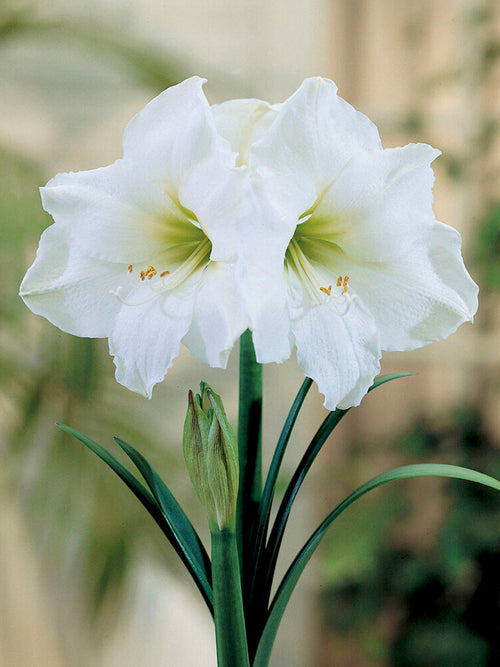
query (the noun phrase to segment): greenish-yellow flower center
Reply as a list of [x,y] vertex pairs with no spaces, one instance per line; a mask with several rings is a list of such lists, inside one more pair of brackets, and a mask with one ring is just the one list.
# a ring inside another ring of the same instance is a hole
[[125,305],[139,305],[148,301],[159,294],[174,290],[181,285],[196,272],[209,264],[212,247],[212,243],[203,230],[195,214],[181,204],[176,198],[170,197],[172,205],[163,217],[149,223],[149,231],[158,249],[147,261],[140,265],[128,264],[127,271],[129,280],[135,288],[143,286],[149,288],[146,297],[136,302],[122,298],[120,294],[121,288],[113,292]]
[[332,217],[323,217],[315,214],[315,206],[300,217],[296,230],[288,246],[285,257],[285,269],[291,271],[297,276],[304,290],[313,302],[319,305],[326,302],[333,306],[340,315],[350,306],[351,298],[349,291],[349,276],[338,273],[338,260],[342,257],[343,253],[337,242],[339,237],[339,223]]

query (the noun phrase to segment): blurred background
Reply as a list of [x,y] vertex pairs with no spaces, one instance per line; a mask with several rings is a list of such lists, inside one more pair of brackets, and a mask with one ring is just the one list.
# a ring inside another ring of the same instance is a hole
[[[96,168],[119,158],[124,126],[156,93],[194,73],[206,76],[209,101],[256,96],[278,103],[292,93],[306,76],[320,75],[335,79],[341,95],[378,124],[385,147],[420,141],[439,147],[444,154],[436,161],[435,207],[437,218],[455,226],[463,235],[465,260],[480,288],[480,309],[473,327],[466,324],[449,340],[412,353],[384,355],[383,371],[418,371],[418,376],[396,381],[373,393],[344,419],[322,452],[294,510],[283,566],[335,503],[368,478],[395,465],[428,461],[466,465],[500,477],[500,209],[498,136],[500,113],[500,4],[492,0],[128,0],[0,0],[0,18],[0,398],[0,664],[9,667],[59,666],[216,665],[211,617],[154,523],[107,468],[54,426],[56,421],[71,425],[111,448],[115,433],[142,451],[162,475],[202,532],[204,523],[182,463],[181,438],[187,390],[204,378],[223,396],[234,424],[236,418],[237,350],[233,352],[227,373],[197,364],[184,350],[150,402],[116,384],[106,341],[78,339],[62,333],[26,309],[16,294],[24,272],[33,260],[40,233],[51,221],[39,204],[38,188],[57,172]],[[272,665],[292,667],[491,667],[500,663],[500,503],[497,495],[463,483],[423,479],[389,485],[356,504],[338,521],[291,600],[273,654]],[[282,366],[265,367],[265,461],[301,380],[294,358]],[[324,416],[321,398],[313,387],[287,455],[283,484]]]

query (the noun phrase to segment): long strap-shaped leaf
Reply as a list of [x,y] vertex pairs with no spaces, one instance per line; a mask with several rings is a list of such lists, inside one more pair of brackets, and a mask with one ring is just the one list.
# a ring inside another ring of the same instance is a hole
[[163,513],[165,519],[183,547],[187,558],[194,559],[192,565],[199,571],[199,575],[203,578],[207,587],[211,588],[211,569],[210,560],[202,542],[193,526],[181,507],[167,486],[156,471],[152,467],[142,454],[117,436],[113,438],[129,457],[141,473]]
[[293,562],[283,579],[274,597],[252,667],[267,667],[275,637],[286,606],[305,567],[327,530],[335,519],[351,504],[369,491],[389,482],[396,480],[426,476],[449,477],[479,483],[500,491],[500,481],[482,473],[457,466],[440,464],[416,464],[397,468],[377,476],[361,486],[340,503],[325,519],[311,536]]
[[[256,563],[259,562],[263,549],[268,528],[274,494],[279,473],[285,452],[294,426],[297,418],[306,396],[312,384],[311,378],[305,378],[296,396],[285,421],[270,465],[261,499],[259,506],[254,556]],[[254,574],[254,586],[256,582]]]
[[[285,494],[278,510],[258,575],[259,579],[259,585],[262,595],[269,595],[271,588],[280,548],[292,506],[296,496],[307,474],[323,445],[335,427],[349,410],[338,409],[328,414],[313,438],[301,460],[286,490]],[[392,373],[379,376],[375,379],[368,392],[392,380],[413,375],[415,373]]]
[[136,496],[156,522],[186,566],[203,597],[211,613],[213,614],[213,597],[212,590],[203,561],[199,561],[198,554],[192,551],[191,544],[180,536],[178,530],[174,531],[170,522],[166,519],[163,509],[157,500],[135,476],[126,467],[104,448],[91,439],[70,427],[60,424],[60,428],[75,437],[105,462]]

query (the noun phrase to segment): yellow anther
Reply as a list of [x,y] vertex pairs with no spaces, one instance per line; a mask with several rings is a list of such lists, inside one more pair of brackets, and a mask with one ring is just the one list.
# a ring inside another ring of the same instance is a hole
[[128,272],[131,273],[133,269],[133,268],[132,264],[129,264],[128,267]]
[[163,277],[169,274],[171,272],[168,270],[166,270],[161,273],[160,272],[160,277]]
[[337,281],[336,285],[338,286],[336,287],[341,287],[342,285],[342,277],[343,276],[339,275]]
[[343,282],[343,289],[342,294],[345,294],[348,290],[348,284],[349,276],[345,276]]
[[143,281],[147,278],[149,280],[156,275],[157,271],[156,270],[153,266],[148,266],[146,270],[140,272],[140,277],[141,281]]
[[320,290],[328,296],[330,296],[331,295],[332,285],[329,285],[328,288],[322,287],[320,287]]

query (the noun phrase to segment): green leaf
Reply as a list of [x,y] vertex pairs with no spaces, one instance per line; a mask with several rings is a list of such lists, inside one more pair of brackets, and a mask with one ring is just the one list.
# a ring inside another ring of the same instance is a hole
[[403,372],[401,373],[390,373],[378,376],[374,380],[373,384],[368,389],[367,393],[369,393],[380,386],[395,379],[400,379],[398,378],[414,376],[418,374],[414,372]]
[[191,554],[187,555],[185,551],[185,545],[181,543],[165,517],[161,506],[155,498],[133,474],[126,467],[104,448],[91,439],[72,428],[61,424],[57,424],[61,429],[72,435],[104,461],[118,476],[134,494],[147,510],[170,542],[186,566],[212,613],[213,613],[213,600],[211,587],[207,583],[205,578],[200,577],[197,568],[193,566],[197,559]]
[[251,595],[254,596],[254,591],[257,584],[257,574],[259,570],[259,566],[264,553],[264,548],[276,485],[283,458],[295,423],[306,396],[312,384],[311,378],[305,378],[296,396],[285,421],[277,443],[267,476],[266,481],[259,506],[258,515],[256,521],[256,535],[254,547],[254,558],[255,566],[252,584]]
[[187,516],[167,486],[143,455],[117,436],[114,439],[136,466],[143,476],[170,527],[182,549],[185,556],[188,559],[202,581],[207,592],[211,594],[211,571],[210,560],[202,542]]
[[264,490],[262,496],[259,511],[259,515],[260,521],[264,528],[264,533],[267,528],[279,472],[284,455],[294,426],[297,418],[306,396],[312,384],[312,380],[306,377],[296,396],[286,419],[278,441],[268,473]]
[[397,468],[377,476],[361,486],[341,502],[325,519],[311,536],[299,553],[285,575],[274,597],[269,613],[259,644],[254,662],[252,667],[267,667],[278,628],[287,604],[300,577],[305,567],[327,530],[336,518],[350,505],[369,491],[389,482],[402,479],[429,476],[449,477],[479,483],[500,491],[500,481],[482,473],[457,466],[440,464],[416,464]]
[[[262,562],[257,575],[256,589],[260,591],[260,596],[267,596],[266,604],[269,598],[280,548],[292,506],[296,496],[307,474],[323,445],[335,427],[350,409],[343,410],[338,408],[327,416],[313,438],[302,458],[287,488],[277,513]],[[390,381],[404,377],[415,375],[415,373],[391,373],[378,376],[368,390],[369,392]]]

